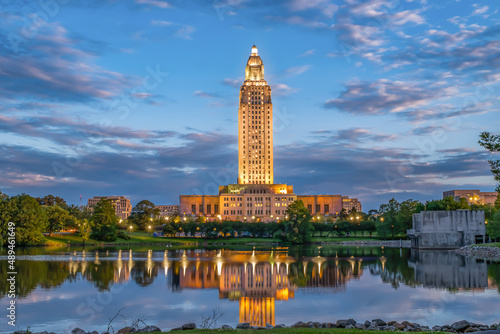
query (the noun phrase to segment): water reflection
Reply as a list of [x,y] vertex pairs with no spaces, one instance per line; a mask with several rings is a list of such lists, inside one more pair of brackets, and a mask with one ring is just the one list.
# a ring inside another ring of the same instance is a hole
[[[287,303],[296,298],[298,292],[302,295],[344,293],[350,283],[359,280],[364,276],[379,277],[380,281],[398,290],[402,285],[415,288],[422,287],[449,291],[497,289],[500,281],[500,264],[487,263],[445,252],[427,251],[413,252],[409,250],[374,248],[277,248],[270,250],[209,250],[199,249],[170,251],[94,250],[69,251],[50,255],[42,254],[18,256],[18,296],[25,297],[38,287],[57,290],[65,281],[74,282],[83,279],[94,284],[97,291],[107,291],[114,284],[134,282],[140,287],[147,287],[161,276],[165,277],[167,290],[178,293],[187,290],[218,289],[218,299],[238,302],[239,322],[248,322],[255,326],[276,325],[276,301]],[[2,260],[0,264],[0,292],[3,299],[8,289],[6,283],[7,262]]]

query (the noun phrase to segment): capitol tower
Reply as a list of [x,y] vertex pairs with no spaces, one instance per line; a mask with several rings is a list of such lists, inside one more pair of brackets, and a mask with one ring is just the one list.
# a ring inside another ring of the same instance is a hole
[[238,126],[238,184],[273,184],[273,113],[271,95],[271,88],[264,78],[264,65],[258,53],[258,48],[254,45],[246,65],[245,72],[245,80],[241,87],[239,97]]
[[264,65],[255,44],[245,66],[245,79],[240,89],[239,96],[238,121],[238,172],[236,184],[220,185],[218,194],[202,194],[180,195],[180,201],[179,212],[184,219],[203,216],[209,221],[221,221],[226,220],[248,222],[269,222],[274,221],[281,222],[288,219],[287,209],[295,200],[300,200],[313,216],[313,220],[319,221],[324,216],[337,217],[342,209],[361,211],[361,203],[356,199],[352,199],[347,196],[323,194],[319,195],[295,195],[292,185],[281,183],[274,183],[273,124],[273,108],[271,96],[271,87],[264,78]]

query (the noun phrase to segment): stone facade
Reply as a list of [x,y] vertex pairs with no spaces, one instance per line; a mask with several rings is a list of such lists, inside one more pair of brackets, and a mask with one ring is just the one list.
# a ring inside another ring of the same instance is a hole
[[174,214],[179,212],[179,205],[155,205],[155,209],[156,207],[158,209],[160,213],[160,217],[165,217],[170,216]]
[[484,242],[486,232],[484,211],[468,210],[457,210],[453,211],[429,211],[413,214],[413,229],[407,231],[411,241],[412,248],[425,249],[453,249],[480,242]]

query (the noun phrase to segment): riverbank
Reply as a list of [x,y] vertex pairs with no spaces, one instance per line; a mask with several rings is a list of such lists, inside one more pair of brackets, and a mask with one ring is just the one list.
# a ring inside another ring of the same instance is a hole
[[[277,245],[287,245],[279,239],[275,238],[241,237],[235,237],[211,239],[184,237],[152,237],[151,233],[139,232],[134,232],[129,234],[130,240],[118,239],[112,242],[104,242],[90,239],[84,243],[83,239],[79,236],[66,234],[62,235],[44,236],[45,240],[43,246],[51,247],[74,246],[119,246],[142,245],[165,245],[173,247],[208,246],[248,245],[262,246]],[[310,244],[319,245],[361,246],[364,247],[377,247],[381,246],[390,247],[400,247],[400,240],[379,240],[374,238],[364,237],[312,237]],[[403,239],[401,247],[409,247],[409,241]]]
[[500,261],[500,243],[494,243],[490,244],[486,244],[474,245],[467,246],[454,250],[455,253],[460,255],[478,258],[483,260],[494,261]]
[[[253,326],[248,323],[239,323],[235,328],[228,325],[223,325],[219,328],[209,329],[199,329],[195,323],[187,323],[179,327],[171,329],[169,332],[188,331],[193,334],[201,333],[230,332],[253,332],[256,330],[264,330],[267,332],[284,334],[291,333],[318,333],[357,334],[363,333],[366,334],[373,332],[379,333],[391,333],[399,331],[404,332],[441,333],[465,333],[480,332],[484,334],[500,334],[500,323],[490,325],[473,323],[465,320],[458,321],[448,325],[438,325],[431,327],[405,321],[399,323],[395,321],[385,321],[381,319],[374,319],[371,321],[357,322],[353,319],[345,319],[334,322],[306,322],[299,321],[292,325],[288,326],[281,324],[274,326],[268,323],[264,326]],[[147,326],[143,328],[131,327],[125,327],[116,331],[117,334],[144,333],[159,333],[166,332],[155,326]],[[86,332],[80,328],[76,328],[71,331],[71,334],[98,334],[97,330]],[[27,334],[27,331],[17,331],[13,334]],[[40,332],[35,334],[54,334],[56,333]]]

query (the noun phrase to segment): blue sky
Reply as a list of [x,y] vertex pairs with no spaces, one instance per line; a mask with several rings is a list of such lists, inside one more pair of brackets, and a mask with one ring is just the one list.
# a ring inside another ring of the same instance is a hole
[[275,182],[293,184],[297,194],[341,194],[360,198],[365,212],[394,197],[400,200],[411,198],[421,200],[440,198],[444,190],[473,188],[491,192],[495,186],[487,162],[491,156],[477,144],[479,132],[499,130],[500,50],[500,6],[496,1],[355,0],[246,0],[186,1],[138,0],[120,1],[92,0],[76,1],[50,0],[44,1],[1,1],[0,32],[0,190],[8,194],[27,193],[34,196],[59,195],[72,204],[96,195],[128,195],[134,204],[145,198],[157,204],[178,204],[178,194],[216,194],[218,184],[236,183],[238,94],[251,46],[256,43],[265,66],[267,82],[272,86],[274,110]]

